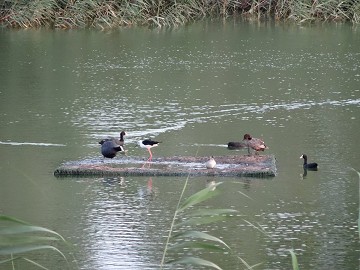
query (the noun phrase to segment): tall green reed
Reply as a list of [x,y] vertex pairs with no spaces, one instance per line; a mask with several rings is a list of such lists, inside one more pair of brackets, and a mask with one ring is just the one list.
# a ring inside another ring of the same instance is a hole
[[[228,251],[232,253],[231,248],[221,239],[201,230],[193,228],[203,225],[206,225],[232,218],[238,215],[238,211],[233,209],[226,209],[198,208],[200,204],[220,194],[218,187],[223,183],[212,181],[208,183],[207,187],[197,192],[184,200],[185,192],[188,186],[190,174],[187,177],[182,190],[171,222],[162,257],[160,264],[162,270],[165,264],[179,264],[194,265],[221,270],[221,267],[211,261],[192,255],[198,251],[219,251],[221,252]],[[185,254],[183,251],[187,250],[193,254],[181,256],[175,255],[172,259],[165,262],[166,257],[169,256],[169,252],[173,252],[179,254],[178,250],[182,251],[180,254]],[[247,269],[252,269],[259,264],[251,266],[239,256],[235,255]],[[246,222],[256,228],[256,226],[245,220]],[[198,148],[196,155],[198,154]]]
[[[230,209],[200,209],[196,211],[191,211],[187,216],[185,211],[192,207],[217,195],[220,192],[215,188],[222,183],[212,183],[202,190],[192,195],[183,202],[184,195],[189,182],[190,172],[186,179],[175,210],[171,223],[167,239],[165,245],[162,258],[160,264],[160,269],[163,269],[166,256],[169,250],[188,248],[197,249],[201,249],[222,250],[215,244],[219,244],[229,248],[227,244],[220,239],[204,232],[194,230],[182,229],[187,226],[206,224],[214,222],[225,218],[224,214],[232,213],[237,211]],[[189,256],[182,256],[184,257],[174,259],[166,263],[177,264],[189,264],[210,267],[221,270],[219,266],[212,262],[201,258]],[[181,240],[170,246],[170,241],[180,239],[186,239],[193,238],[203,240],[201,241],[187,241]],[[199,148],[198,146],[195,156],[198,155]],[[177,222],[180,220],[184,220],[186,221]],[[173,233],[177,230],[176,234]]]
[[291,255],[292,260],[292,264],[293,270],[299,270],[299,268],[296,254],[295,254],[294,250],[290,249],[292,250],[289,250],[289,251]]
[[66,244],[67,243],[61,235],[53,231],[46,228],[32,225],[16,218],[4,215],[0,215],[0,256],[4,258],[0,260],[0,266],[11,263],[13,269],[15,269],[15,261],[23,260],[42,269],[47,269],[46,267],[31,259],[30,258],[30,252],[50,250],[60,255],[68,265],[68,261],[63,252],[54,245],[55,242],[59,241]]
[[[195,211],[190,208],[218,194],[216,187],[222,183],[218,183],[208,187],[194,194],[182,203],[180,203],[187,185],[186,183],[181,194],[178,204],[173,217],[164,250],[160,266],[161,270],[164,265],[166,256],[169,250],[190,249],[197,249],[219,251],[223,250],[222,246],[229,250],[230,248],[225,242],[218,238],[202,231],[190,229],[195,226],[212,223],[218,221],[226,219],[228,215],[237,211],[230,209],[199,209]],[[212,262],[197,257],[189,256],[182,256],[184,257],[174,259],[166,263],[177,264],[188,264],[205,266],[220,269],[222,269]],[[175,241],[171,245],[170,241]],[[186,210],[190,210],[187,213]]]

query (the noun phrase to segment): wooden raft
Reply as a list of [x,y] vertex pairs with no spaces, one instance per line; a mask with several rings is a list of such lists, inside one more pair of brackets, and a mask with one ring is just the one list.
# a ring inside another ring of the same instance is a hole
[[55,170],[54,175],[58,177],[63,176],[188,176],[220,176],[243,177],[272,177],[276,175],[275,157],[272,155],[255,155],[251,156],[245,155],[236,155],[232,156],[214,156],[217,163],[215,169],[207,169],[205,164],[209,157],[193,157],[185,156],[163,157],[153,158],[152,162],[143,167],[146,160],[145,158],[135,157],[120,156],[113,159],[90,159],[86,160],[69,162],[65,163]]

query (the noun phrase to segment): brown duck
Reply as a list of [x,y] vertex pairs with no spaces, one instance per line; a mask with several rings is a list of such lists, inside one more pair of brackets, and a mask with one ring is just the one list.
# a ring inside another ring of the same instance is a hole
[[251,135],[249,134],[245,134],[242,141],[238,142],[229,142],[228,144],[228,148],[231,150],[245,148],[249,149],[248,150],[249,155],[250,153],[250,148],[256,151],[254,152],[257,153],[260,151],[263,151],[268,148],[265,144],[261,139],[251,137]]

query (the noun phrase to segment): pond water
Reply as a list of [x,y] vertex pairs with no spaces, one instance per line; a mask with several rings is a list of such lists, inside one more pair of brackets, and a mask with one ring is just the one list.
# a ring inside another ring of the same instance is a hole
[[[224,269],[245,269],[238,256],[251,265],[262,263],[254,269],[291,269],[290,249],[294,249],[301,269],[358,269],[360,248],[357,221],[359,214],[359,181],[355,169],[360,171],[360,147],[357,143],[360,129],[360,38],[359,29],[347,24],[306,26],[245,23],[238,21],[206,21],[172,30],[153,30],[137,28],[105,32],[86,30],[0,30],[0,37],[0,176],[0,212],[57,231],[75,247],[59,246],[69,258],[69,265],[53,252],[33,253],[28,256],[51,269],[158,269],[175,208],[186,179],[181,177],[77,177],[55,178],[53,171],[65,161],[101,158],[98,141],[104,137],[115,136],[122,130],[127,130],[126,144],[129,156],[148,156],[147,152],[135,145],[140,138],[153,138],[163,143],[152,151],[154,156],[195,155],[201,156],[243,154],[247,151],[231,151],[226,148],[226,142],[240,140],[245,132],[264,139],[269,148],[265,153],[275,155],[277,162],[277,176],[273,178],[190,177],[185,198],[214,182],[224,182],[219,187],[220,195],[204,203],[201,207],[234,209],[239,212],[231,219],[200,228],[226,242],[232,251],[204,252],[201,257],[210,259]],[[307,153],[310,162],[319,162],[319,170],[304,173],[299,156]],[[38,269],[23,261],[18,261],[16,269]],[[265,233],[254,228],[249,222],[261,227]],[[172,259],[176,254],[169,252],[167,259]],[[190,269],[179,265],[178,269]]]

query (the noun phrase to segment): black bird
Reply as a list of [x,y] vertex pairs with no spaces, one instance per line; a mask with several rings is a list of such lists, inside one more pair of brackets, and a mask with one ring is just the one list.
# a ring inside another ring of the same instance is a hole
[[307,156],[308,155],[304,154],[302,155],[301,155],[300,159],[303,158],[304,160],[303,167],[306,169],[317,169],[318,165],[317,163],[307,163]]
[[100,145],[101,143],[101,152],[104,157],[109,158],[113,158],[116,156],[117,152],[120,152],[121,151],[125,153],[124,144],[124,136],[127,135],[125,131],[123,131],[120,133],[120,137],[119,139],[115,138],[110,138],[104,139],[99,142]]
[[124,146],[124,136],[128,135],[127,134],[125,131],[121,131],[120,136],[120,138],[119,139],[115,138],[109,138],[101,140],[101,141],[98,143],[102,145],[105,141],[113,141],[117,144],[121,146]]
[[123,147],[124,146],[119,145],[113,140],[106,139],[99,142],[100,145],[101,143],[101,152],[104,157],[109,158],[114,158],[117,154],[117,152],[121,151],[125,151]]

